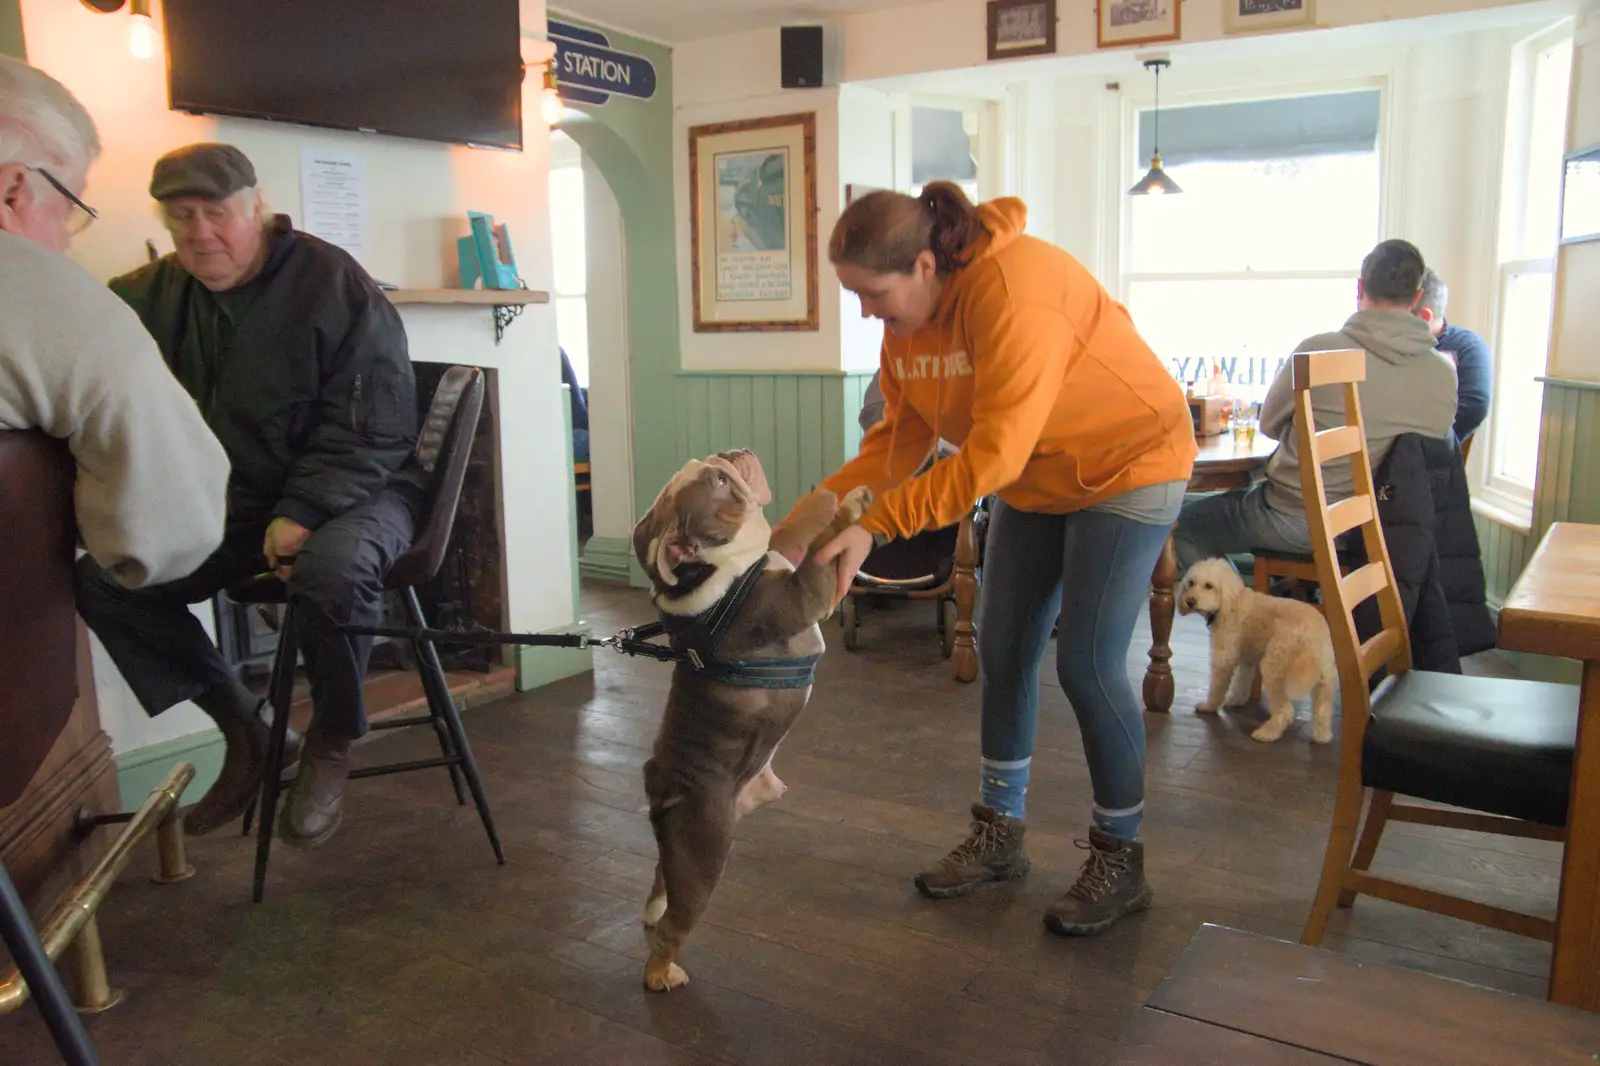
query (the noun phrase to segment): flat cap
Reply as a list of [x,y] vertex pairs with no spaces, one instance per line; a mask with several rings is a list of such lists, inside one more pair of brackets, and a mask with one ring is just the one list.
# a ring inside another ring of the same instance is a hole
[[152,198],[161,201],[183,196],[191,196],[209,199],[223,199],[243,189],[254,187],[257,182],[256,170],[244,153],[232,145],[220,143],[197,143],[176,149],[162,156],[154,166],[149,191]]

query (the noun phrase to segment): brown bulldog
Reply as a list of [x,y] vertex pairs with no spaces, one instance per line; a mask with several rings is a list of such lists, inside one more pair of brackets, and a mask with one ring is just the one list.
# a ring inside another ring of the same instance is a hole
[[[813,564],[810,554],[859,518],[870,500],[866,488],[857,488],[839,505],[831,493],[814,492],[775,536],[761,510],[771,497],[758,459],[746,450],[688,462],[670,481],[633,531],[635,553],[654,584],[653,598],[674,648],[694,659],[675,666],[662,723],[643,777],[660,858],[645,909],[645,925],[654,928],[652,952],[643,976],[647,989],[663,992],[687,983],[688,977],[676,960],[721,879],[739,818],[786,791],[770,766],[774,752],[808,702],[814,666],[825,648],[819,624],[832,613],[836,566]],[[795,569],[773,544],[809,545],[806,559]]]

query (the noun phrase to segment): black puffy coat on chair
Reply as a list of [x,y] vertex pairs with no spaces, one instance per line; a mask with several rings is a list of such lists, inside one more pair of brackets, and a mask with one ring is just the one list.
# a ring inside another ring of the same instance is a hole
[[[1374,476],[1380,521],[1400,592],[1411,642],[1415,670],[1461,673],[1461,658],[1495,647],[1496,629],[1487,607],[1486,585],[1463,457],[1454,437],[1433,438],[1408,433],[1398,437]],[[1354,613],[1360,639],[1367,640],[1381,629],[1375,600],[1367,600]]]

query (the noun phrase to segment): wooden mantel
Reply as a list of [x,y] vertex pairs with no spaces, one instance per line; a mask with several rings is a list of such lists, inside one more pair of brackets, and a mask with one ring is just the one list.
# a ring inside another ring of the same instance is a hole
[[550,302],[550,293],[541,291],[516,289],[492,290],[474,289],[396,289],[385,291],[389,299],[395,305],[416,304],[467,305],[472,306],[519,306],[531,304],[546,304]]

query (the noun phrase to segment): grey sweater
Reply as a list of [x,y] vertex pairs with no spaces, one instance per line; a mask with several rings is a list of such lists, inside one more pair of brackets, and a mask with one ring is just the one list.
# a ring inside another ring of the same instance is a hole
[[[1382,309],[1356,311],[1339,331],[1309,337],[1295,349],[1300,352],[1361,348],[1367,351],[1366,379],[1358,389],[1372,467],[1380,467],[1396,437],[1408,432],[1437,438],[1451,434],[1457,403],[1457,376],[1451,358],[1434,349],[1434,340],[1423,320],[1406,312]],[[1265,500],[1274,511],[1304,516],[1298,449],[1294,431],[1295,403],[1291,360],[1270,386],[1260,412],[1260,432],[1280,443],[1266,466]],[[1316,428],[1320,431],[1345,424],[1344,386],[1323,386],[1312,391]],[[1349,461],[1341,460],[1323,466],[1328,502],[1336,502],[1353,494]]]
[[0,232],[0,291],[5,297],[0,319],[0,430],[38,429],[67,442],[76,460],[75,509],[82,545],[92,557],[122,584],[132,588],[186,577],[217,548],[223,535],[229,460],[190,396],[173,376],[134,311],[69,258],[19,236]]

